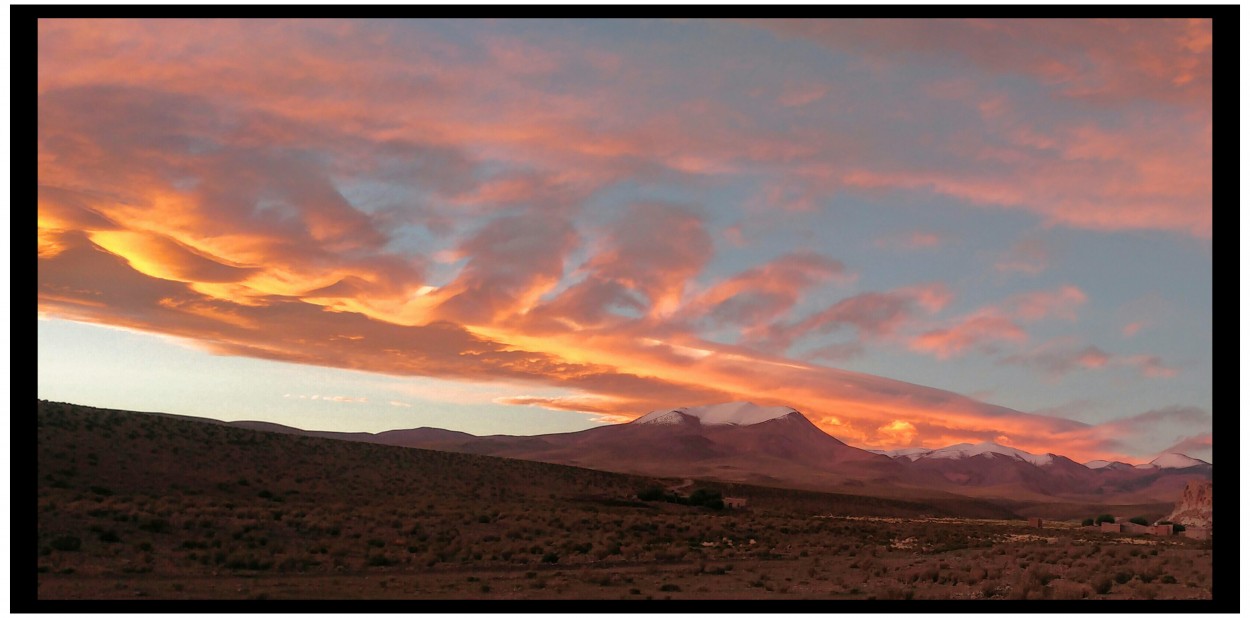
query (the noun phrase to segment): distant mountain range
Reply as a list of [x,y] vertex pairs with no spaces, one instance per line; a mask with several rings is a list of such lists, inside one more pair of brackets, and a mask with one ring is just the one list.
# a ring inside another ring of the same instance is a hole
[[[1055,456],[1051,454],[1035,455],[1021,450],[991,442],[984,442],[976,444],[963,443],[937,449],[929,449],[917,447],[892,450],[888,451],[869,450],[869,452],[883,454],[893,458],[904,458],[914,461],[918,459],[963,459],[976,456],[989,456],[989,454],[1001,454],[1027,461],[1035,465],[1045,465],[1053,463]],[[1178,453],[1165,453],[1148,463],[1135,465],[1117,461],[1093,460],[1082,464],[1091,469],[1138,469],[1145,470],[1168,469],[1185,469],[1197,467],[1211,467],[1210,463]]]
[[745,401],[713,405],[656,410],[632,421],[575,432],[527,436],[492,435],[483,436],[429,427],[373,433],[346,433],[303,430],[271,423],[242,421],[227,424],[266,431],[549,462],[603,470],[679,478],[694,478],[885,496],[907,495],[937,499],[954,495],[1037,501],[1143,503],[1174,502],[1189,480],[1210,480],[1212,464],[1176,453],[1164,454],[1149,464],[1135,466],[1119,462],[1092,461],[1082,465],[1056,453],[1034,454],[991,442],[955,445],[938,449],[905,449],[883,452],[854,448],[823,432],[798,411],[788,407],[762,407]]

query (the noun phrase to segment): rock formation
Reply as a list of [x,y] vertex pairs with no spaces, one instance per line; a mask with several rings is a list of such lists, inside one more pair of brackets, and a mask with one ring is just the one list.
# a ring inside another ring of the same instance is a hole
[[1180,500],[1167,520],[1190,527],[1210,528],[1212,524],[1212,481],[1205,481],[1191,480],[1187,484]]

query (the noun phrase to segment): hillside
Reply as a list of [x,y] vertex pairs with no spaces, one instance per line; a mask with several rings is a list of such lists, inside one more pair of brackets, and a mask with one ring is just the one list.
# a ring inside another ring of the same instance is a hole
[[[40,401],[37,409],[37,454],[40,546],[68,534],[82,540],[82,552],[51,552],[59,569],[71,568],[80,573],[156,569],[197,569],[209,572],[231,565],[255,565],[294,570],[327,570],[365,567],[372,562],[434,565],[490,558],[527,565],[552,552],[574,561],[614,555],[637,558],[646,554],[647,539],[605,532],[583,552],[583,518],[647,521],[666,508],[634,499],[640,488],[674,482],[537,462],[281,434],[171,416],[99,409]],[[910,501],[734,485],[735,495],[750,496],[754,508],[746,519],[761,527],[771,517],[797,513],[894,516],[951,515],[1014,517],[1013,513],[984,502],[962,500],[936,506]],[[735,519],[728,515],[674,507],[686,524],[698,519],[701,533],[726,532],[717,527]]]
[[[430,598],[647,597],[658,592],[709,597],[761,598],[787,595],[789,590],[859,599],[897,593],[918,567],[907,553],[882,555],[882,567],[869,572],[869,560],[898,539],[920,538],[934,553],[948,558],[983,549],[1016,522],[975,523],[1017,518],[1015,513],[986,501],[958,498],[934,502],[836,494],[747,485],[647,478],[537,462],[345,441],[244,429],[213,421],[40,402],[37,415],[39,598]],[[640,489],[680,486],[748,498],[749,508],[733,511],[638,500]],[[951,589],[935,581],[916,594],[947,598]],[[1008,553],[984,578],[1006,573],[1013,554]],[[994,597],[1007,589],[986,584],[977,593]],[[854,579],[833,576],[864,565]],[[795,584],[770,583],[804,573]],[[960,595],[981,584],[962,582]]]

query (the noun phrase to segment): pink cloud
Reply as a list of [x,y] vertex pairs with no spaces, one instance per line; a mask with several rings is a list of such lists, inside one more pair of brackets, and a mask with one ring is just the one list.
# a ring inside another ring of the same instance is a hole
[[750,337],[760,333],[775,320],[790,311],[798,301],[803,292],[818,284],[829,281],[849,282],[855,278],[841,262],[811,251],[800,251],[787,254],[760,266],[748,270],[715,284],[684,307],[680,315],[692,319],[703,317],[714,325],[732,324],[746,327],[744,334]]
[[972,63],[987,70],[1025,75],[1063,95],[1100,101],[1148,98],[1179,105],[1200,106],[1209,101],[1211,77],[1211,20],[1130,20],[1050,19],[1046,20],[896,19],[842,20],[776,19],[749,22],[784,36],[802,37],[844,52],[872,55],[890,60],[937,64],[944,62]]
[[1006,343],[1020,344],[1029,340],[1028,334],[1019,322],[1029,322],[1052,318],[1076,320],[1075,308],[1085,302],[1087,296],[1076,286],[1066,285],[1054,290],[1042,290],[1015,295],[997,304],[987,305],[957,319],[948,326],[931,329],[913,337],[908,342],[908,347],[914,351],[933,355],[940,359],[947,359],[971,350],[976,350],[986,353],[997,353],[1000,349],[999,344]]
[[680,303],[687,281],[701,270],[712,256],[712,243],[702,217],[692,208],[680,205],[653,202],[632,204],[608,235],[605,247],[590,260],[586,268],[595,271],[598,276],[615,281],[642,294],[647,299],[650,313],[666,314],[676,309]]
[[909,347],[914,351],[932,354],[939,359],[946,359],[961,354],[970,349],[993,351],[995,342],[1022,342],[1028,339],[1027,333],[1018,325],[1010,319],[992,312],[983,312],[967,316],[950,327],[931,330],[914,337],[909,343]]
[[[1004,124],[991,128],[1017,147],[1006,170],[927,165],[922,161],[951,160],[948,144],[928,141],[916,159],[854,131],[819,124],[785,132],[744,120],[742,113],[718,96],[679,101],[657,110],[646,108],[625,80],[611,80],[586,91],[553,92],[529,75],[579,68],[632,78],[655,69],[631,65],[622,55],[554,38],[537,41],[499,35],[477,40],[487,54],[472,55],[435,33],[404,37],[402,24],[297,22],[60,21],[40,24],[40,95],[101,84],[202,98],[221,110],[247,110],[266,119],[239,128],[239,139],[250,144],[306,140],[312,126],[327,138],[351,134],[355,143],[395,140],[435,148],[460,148],[486,160],[517,161],[561,172],[560,184],[586,192],[626,176],[715,175],[745,169],[770,170],[761,204],[809,212],[836,190],[884,188],[932,191],[988,206],[1024,208],[1052,223],[1107,230],[1166,228],[1209,238],[1210,220],[1210,205],[1210,118],[1202,101],[1209,101],[1210,22],[1167,21],[872,21],[774,20],[758,24],[782,35],[810,38],[837,48],[922,63],[965,56],[987,69],[1023,73],[1068,97],[1102,101],[1144,96],[1191,106],[1187,113],[1159,118],[1133,113],[1116,129],[1058,121],[1044,131],[1019,120],[1013,99],[978,95],[978,102]],[[514,179],[475,189],[451,156],[423,179],[468,202],[509,201],[528,189]],[[824,85],[792,80],[780,97],[795,105],[811,99]],[[992,135],[977,140],[981,150],[997,145]],[[630,122],[604,123],[603,118],[624,118]]]
[[[629,329],[608,330],[593,337],[567,337],[559,332],[534,339],[503,331],[509,341],[487,339],[452,323],[438,322],[423,326],[403,326],[289,300],[246,306],[204,297],[185,283],[152,278],[135,270],[118,257],[101,254],[82,233],[66,232],[58,240],[66,248],[55,256],[40,259],[40,310],[48,315],[142,329],[186,338],[219,353],[401,375],[437,376],[446,379],[544,384],[584,393],[584,399],[526,400],[527,405],[557,406],[626,418],[679,401],[691,405],[747,397],[766,403],[799,405],[814,418],[827,420],[832,433],[860,444],[883,444],[904,434],[875,431],[897,420],[911,424],[921,442],[949,437],[961,440],[985,435],[1005,436],[1025,449],[1064,441],[1066,454],[1096,453],[1104,456],[1115,443],[1106,432],[1066,419],[1027,414],[987,404],[946,391],[870,375],[824,367],[687,337],[674,344],[645,342]],[[701,355],[698,364],[678,349],[678,344]],[[267,325],[262,329],[248,327],[247,322]],[[565,355],[584,357],[579,361],[568,360]]]
[[435,296],[441,302],[436,312],[437,316],[466,323],[487,324],[512,315],[533,305],[545,291],[556,284],[563,273],[565,255],[574,248],[578,240],[571,223],[547,212],[534,212],[498,218],[490,221],[474,235],[460,244],[459,251],[470,258],[467,264],[455,281],[440,289]]
[[751,343],[767,350],[783,350],[789,348],[794,341],[843,329],[853,329],[859,338],[878,338],[891,335],[899,330],[921,312],[937,313],[951,300],[951,293],[943,284],[933,283],[904,287],[884,292],[868,292],[845,298],[816,313],[788,324],[773,324],[765,329],[757,329],[751,332],[756,337]]
[[[469,48],[430,31],[412,37],[402,24],[328,21],[46,20],[39,23],[39,306],[50,315],[159,332],[193,340],[218,353],[387,373],[555,385],[593,395],[605,414],[628,415],[677,401],[693,405],[758,393],[839,421],[840,434],[884,441],[876,429],[906,418],[920,438],[1004,434],[1022,444],[1048,431],[1084,431],[1077,425],[996,407],[947,392],[766,354],[810,335],[853,332],[856,341],[818,346],[808,359],[840,361],[862,352],[862,340],[896,337],[948,306],[952,293],[940,283],[857,294],[786,322],[805,292],[850,277],[840,261],[799,251],[700,289],[692,284],[712,258],[711,217],[693,207],[663,203],[633,204],[600,229],[576,218],[591,197],[624,181],[702,190],[727,173],[758,176],[746,216],[776,219],[778,210],[813,212],[838,191],[922,190],[993,208],[1020,208],[1050,223],[1104,230],[1161,229],[1210,236],[1210,119],[1190,99],[1208,86],[1210,23],[1125,25],[1101,43],[1050,24],[960,22],[938,34],[914,23],[882,24],[881,36],[852,33],[875,52],[896,47],[923,55],[942,49],[987,66],[1040,79],[1063,98],[1099,104],[1132,94],[1190,109],[1159,117],[1128,112],[1114,125],[1027,121],[1011,93],[968,92],[973,126],[953,126],[951,136],[914,134],[933,117],[896,118],[897,106],[879,100],[888,127],[824,116],[781,129],[747,115],[713,83],[693,96],[660,101],[638,83],[663,84],[682,76],[671,68],[557,39],[539,41],[482,35]],[[1027,338],[1016,322],[1074,318],[1085,294],[1069,286],[1017,298],[923,333],[915,341],[928,354],[947,355]],[[775,93],[786,116],[800,119],[829,108],[832,88],[797,80]],[[744,347],[700,341],[686,325],[701,318],[744,331]],[[1160,378],[1176,373],[1155,356],[1104,359]],[[550,77],[572,67],[595,72],[585,88],[553,89]],[[1091,44],[1090,71],[1069,55],[1044,54],[1067,39]],[[1175,58],[1145,47],[1118,61],[1116,54],[1143,31]],[[739,225],[724,231],[730,243],[759,242]],[[919,230],[903,243],[927,248],[939,241]],[[1036,48],[1026,54],[1019,45],[984,45],[1020,37]],[[1085,353],[1073,362],[1093,368],[1099,356]],[[992,156],[962,166],[965,151]],[[845,24],[812,22],[835,33]]]
[[1208,432],[1181,438],[1175,443],[1159,453],[1161,455],[1165,453],[1178,453],[1204,460],[1209,462],[1213,444],[1213,434]]

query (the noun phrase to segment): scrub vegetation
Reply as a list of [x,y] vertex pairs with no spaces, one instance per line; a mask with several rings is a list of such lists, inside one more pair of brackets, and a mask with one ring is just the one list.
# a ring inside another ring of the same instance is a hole
[[[526,461],[267,433],[172,417],[40,402],[38,413],[38,528],[35,535],[39,598],[232,598],[675,599],[744,598],[905,599],[1038,599],[1211,598],[1211,544],[1188,539],[1107,535],[1073,521],[1038,530],[1025,528],[1023,520],[923,516],[921,504],[875,498],[695,481],[681,501],[656,488],[673,486],[675,479],[655,479]],[[746,509],[718,508],[722,496],[748,497]]]

